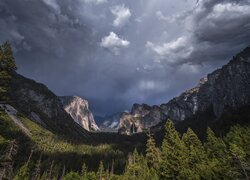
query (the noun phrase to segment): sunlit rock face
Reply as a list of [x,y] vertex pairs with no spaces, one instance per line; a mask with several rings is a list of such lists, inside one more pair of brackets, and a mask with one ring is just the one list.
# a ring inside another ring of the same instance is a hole
[[74,97],[69,96],[60,97],[60,98],[66,112],[73,118],[75,122],[79,124],[80,126],[89,131],[100,131],[100,130],[95,121],[92,113],[89,109],[89,105],[87,100],[80,98],[82,97],[72,96]]
[[207,75],[207,77],[201,79],[197,86],[191,89],[186,91],[179,96],[174,98],[167,103],[157,106],[149,106],[145,104],[140,105],[138,104],[133,105],[133,107],[130,113],[124,113],[120,118],[119,132],[126,134],[135,133],[130,131],[132,124],[136,124],[136,127],[141,130],[154,126],[160,122],[169,118],[175,121],[182,121],[193,116],[198,112],[204,112],[210,108],[212,108],[214,115],[218,118],[224,113],[228,111],[236,110],[241,107],[250,105],[250,46],[243,51],[235,56],[228,64],[217,70]]

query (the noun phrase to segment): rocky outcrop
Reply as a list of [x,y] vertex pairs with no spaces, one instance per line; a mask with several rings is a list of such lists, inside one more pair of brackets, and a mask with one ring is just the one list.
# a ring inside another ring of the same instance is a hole
[[151,127],[165,119],[169,118],[175,121],[182,121],[193,116],[199,112],[205,112],[208,108],[212,108],[215,117],[219,118],[224,113],[228,111],[236,110],[241,107],[250,105],[250,46],[235,56],[228,64],[208,75],[204,78],[202,78],[197,86],[183,93],[179,96],[174,98],[167,103],[157,106],[139,105],[137,104],[133,106],[131,113],[127,113],[126,116],[121,116],[120,121],[120,132],[128,134],[128,132],[131,127],[131,117],[138,117],[137,124],[142,129]]
[[89,131],[100,131],[100,130],[95,121],[92,113],[89,109],[89,105],[87,100],[81,98],[81,97],[76,96],[70,97],[72,96],[64,96],[60,98],[66,112],[73,118],[75,122],[79,124],[80,126]]
[[18,74],[15,74],[12,79],[11,85],[9,93],[10,93],[11,100],[10,104],[21,113],[32,119],[35,122],[41,125],[59,135],[66,135],[75,139],[82,139],[90,136],[89,135],[88,132],[82,128],[77,124],[74,121],[71,117],[64,109],[62,104],[59,98],[44,85],[36,82],[33,80],[24,77]]
[[130,135],[135,133],[139,133],[142,132],[142,128],[141,117],[136,115],[133,115],[127,112],[125,112],[121,114],[119,126],[119,133],[124,134]]

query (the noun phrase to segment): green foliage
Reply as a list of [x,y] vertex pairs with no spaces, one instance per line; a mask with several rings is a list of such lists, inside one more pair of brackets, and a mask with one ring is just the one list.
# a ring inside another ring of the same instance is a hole
[[[15,138],[19,142],[26,143],[28,147],[34,149],[34,158],[30,158],[25,164],[16,157],[14,158],[17,167],[12,167],[12,161],[7,161],[11,162],[6,169],[14,169],[15,174],[14,179],[28,179],[32,177],[36,179],[58,179],[62,178],[66,179],[97,180],[139,180],[178,179],[248,179],[250,166],[249,164],[250,154],[250,127],[234,126],[230,131],[223,139],[215,136],[214,132],[209,127],[207,131],[207,141],[203,144],[192,129],[188,129],[182,136],[176,131],[173,123],[169,119],[165,126],[165,137],[162,143],[161,150],[157,148],[153,137],[149,133],[144,156],[135,149],[134,152],[129,154],[126,167],[123,174],[114,174],[115,163],[119,157],[124,158],[124,154],[117,155],[111,145],[99,145],[95,146],[78,143],[72,143],[54,134],[50,131],[22,116],[20,118],[25,127],[29,129],[32,135],[30,143],[27,137],[14,125],[12,121],[4,112],[0,111],[0,143],[2,140],[2,150],[7,149],[5,144],[10,144]],[[89,168],[91,164],[85,158],[95,163],[95,169]],[[21,147],[21,155],[24,152]],[[20,167],[20,163],[25,165]],[[76,165],[72,169],[72,164]],[[67,156],[69,157],[62,161]]]
[[13,55],[13,54],[10,43],[8,42],[7,42],[0,46],[0,101],[7,101],[9,100],[8,91],[10,84],[13,72],[17,69]]
[[28,163],[25,163],[20,169],[14,178],[14,180],[29,180],[29,170]]
[[104,168],[103,163],[101,160],[100,162],[97,174],[99,180],[100,179],[101,180],[105,178],[105,172]]
[[141,155],[139,155],[139,154],[136,149],[135,149],[132,155],[131,153],[128,158],[128,164],[125,171],[124,175],[120,178],[126,180],[131,180],[144,179],[142,180],[150,179],[150,171],[147,165],[146,159]]
[[226,178],[224,177],[231,178],[232,178],[232,173],[233,175],[232,169],[229,163],[229,156],[227,147],[225,143],[221,138],[217,138],[212,130],[213,129],[208,128],[207,133],[207,141],[205,144],[206,152],[208,156],[209,160],[208,163],[210,168],[212,172],[212,177],[217,179]]
[[190,173],[189,176],[190,179],[204,179],[210,174],[207,163],[208,159],[204,148],[201,142],[197,136],[193,131],[192,129],[188,128],[187,132],[183,134],[183,135],[182,139],[186,147],[186,154],[188,161],[188,173]]
[[64,178],[64,180],[81,180],[81,176],[77,173],[75,172],[71,172],[67,174]]
[[168,120],[166,123],[165,128],[165,136],[162,145],[161,149],[162,151],[161,158],[162,160],[160,164],[159,170],[159,174],[161,179],[166,179],[183,178],[184,174],[189,174],[189,172],[186,172],[187,168],[186,169],[187,163],[187,157],[185,153],[186,151],[185,146],[181,139],[179,134],[175,129],[174,125],[172,121]]
[[233,173],[237,178],[241,179],[246,178],[244,179],[249,179],[250,169],[250,136],[249,138],[250,131],[250,127],[245,127],[236,126],[232,127],[230,132],[228,133],[224,139],[229,148],[230,162],[234,173]]
[[146,160],[149,167],[150,168],[156,170],[158,169],[158,167],[160,159],[160,151],[156,146],[155,141],[151,134],[149,132],[148,137],[148,138],[146,146]]

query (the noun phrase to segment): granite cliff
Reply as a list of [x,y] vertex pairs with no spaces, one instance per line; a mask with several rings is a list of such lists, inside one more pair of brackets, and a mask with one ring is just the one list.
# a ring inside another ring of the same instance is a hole
[[63,105],[65,110],[74,120],[77,123],[82,127],[88,131],[100,131],[100,130],[95,121],[92,113],[89,109],[89,105],[87,100],[80,98],[82,97],[74,96],[62,96],[64,97],[60,97],[60,99]]
[[[179,96],[174,98],[167,103],[156,106],[149,106],[145,104],[140,105],[138,104],[134,104],[130,113],[123,113],[120,118],[120,122],[119,131],[125,134],[129,134],[137,132],[141,132],[142,129],[146,129],[156,125],[166,119],[169,118],[175,121],[182,121],[195,115],[199,112],[204,112],[211,108],[215,117],[218,118],[225,112],[239,109],[241,107],[250,105],[250,47],[248,47],[238,54],[229,61],[229,63],[209,74],[205,77],[201,79],[197,86],[191,89],[186,91]],[[135,126],[136,131],[131,131],[131,126]]]

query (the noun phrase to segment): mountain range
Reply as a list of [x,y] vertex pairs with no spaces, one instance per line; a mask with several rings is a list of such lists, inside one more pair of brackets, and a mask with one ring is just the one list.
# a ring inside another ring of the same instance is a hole
[[229,63],[209,74],[205,77],[201,79],[197,86],[184,92],[179,96],[174,98],[168,102],[160,105],[150,106],[146,104],[134,104],[130,113],[126,112],[122,113],[121,118],[120,116],[119,132],[123,134],[129,134],[138,133],[155,126],[167,119],[170,119],[177,122],[181,122],[189,119],[190,120],[200,114],[204,117],[208,116],[207,112],[209,111],[210,113],[211,120],[217,120],[224,114],[233,112],[250,105],[250,47],[248,47],[238,54],[229,61]]
[[129,135],[142,132],[154,127],[157,127],[168,118],[176,122],[183,122],[194,117],[202,113],[205,117],[207,110],[211,111],[213,121],[219,118],[225,113],[235,111],[242,107],[250,105],[250,47],[248,47],[231,59],[229,63],[209,74],[205,77],[201,79],[197,86],[184,92],[179,96],[174,98],[168,102],[160,105],[150,106],[146,104],[134,104],[130,112],[117,113],[111,116],[101,117],[97,117],[97,124],[95,121],[94,116],[89,109],[88,101],[78,96],[70,96],[58,97],[44,85],[22,76],[16,73],[13,77],[10,90],[11,99],[15,100],[11,105],[26,115],[31,119],[41,125],[54,131],[59,133],[63,132],[75,136],[91,136],[89,131],[96,132],[100,131],[109,132],[117,132]]

